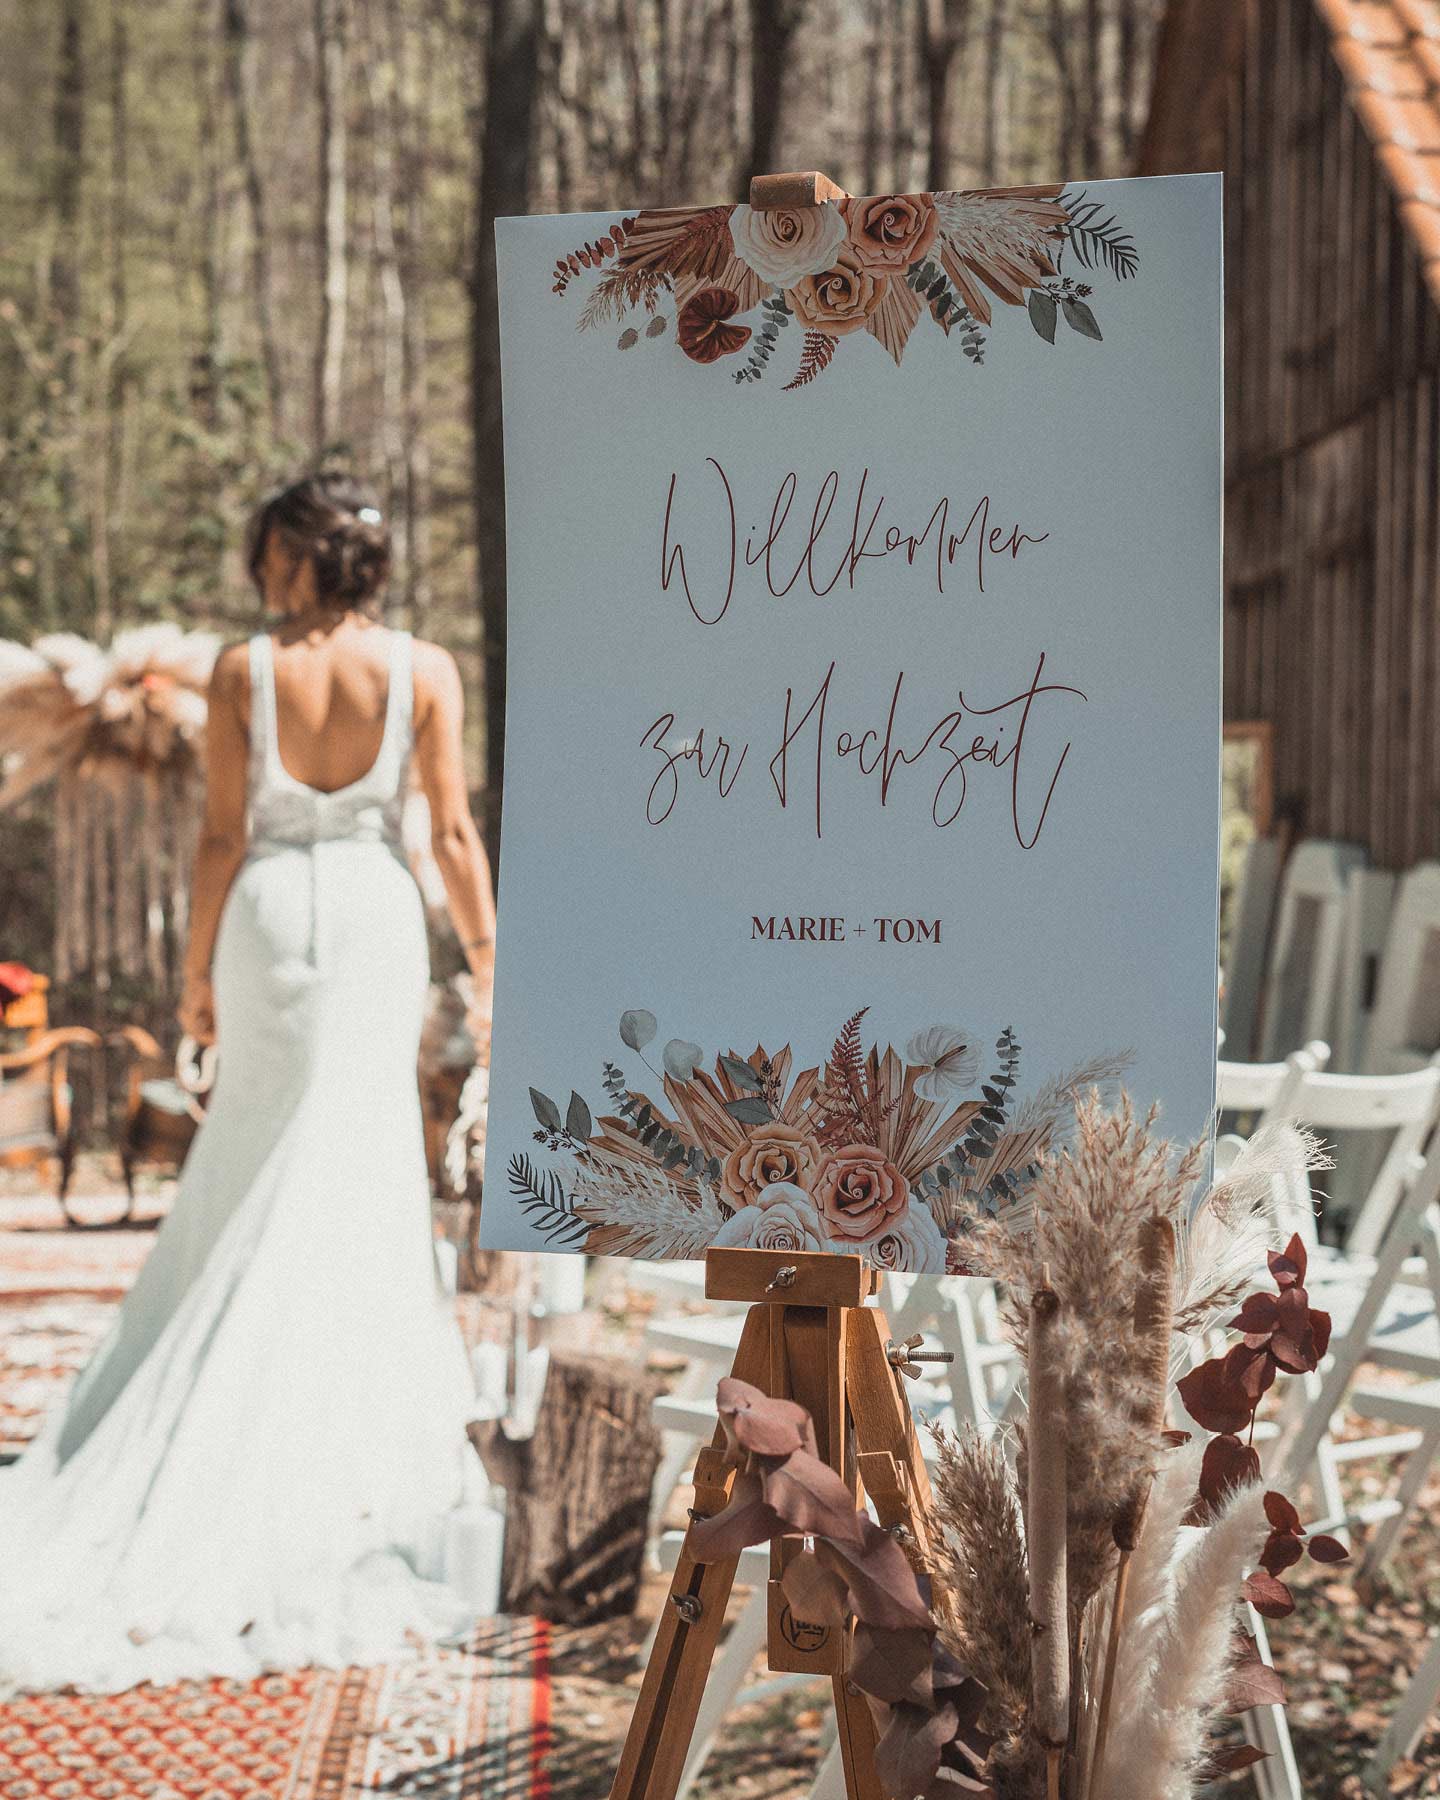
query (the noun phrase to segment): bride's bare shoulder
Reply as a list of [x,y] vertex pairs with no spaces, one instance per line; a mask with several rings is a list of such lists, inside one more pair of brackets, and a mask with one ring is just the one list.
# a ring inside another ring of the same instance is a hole
[[414,673],[417,708],[424,712],[439,711],[447,714],[463,708],[463,686],[456,659],[448,649],[429,640],[415,639],[414,644]]

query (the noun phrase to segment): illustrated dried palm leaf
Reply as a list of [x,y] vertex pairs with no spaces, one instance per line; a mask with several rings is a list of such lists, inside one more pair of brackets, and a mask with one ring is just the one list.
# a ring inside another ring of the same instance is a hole
[[[808,1123],[807,1114],[818,1078],[818,1069],[803,1070],[789,1090],[786,1086],[793,1058],[788,1044],[772,1056],[760,1045],[746,1058],[731,1051],[717,1058],[714,1074],[700,1069],[685,1083],[666,1076],[665,1091],[679,1121],[679,1127],[709,1155],[723,1159],[746,1142],[752,1127],[727,1109],[735,1102],[761,1097],[762,1070],[769,1070],[763,1080],[764,1094],[776,1120],[797,1127]],[[754,1077],[753,1083],[735,1080],[726,1063],[742,1072],[748,1068]]]
[[1055,274],[1054,254],[1068,225],[1068,214],[1059,200],[1059,187],[1015,192],[985,190],[937,193],[934,198],[940,222],[939,260],[952,284],[977,320],[989,323],[993,313],[985,289],[1007,304],[1022,305],[1026,289]]
[[716,280],[735,253],[728,223],[734,207],[722,205],[705,208],[652,209],[640,212],[616,260],[621,271],[651,270],[672,276],[692,275],[708,281]]
[[691,296],[703,286],[716,285],[730,292],[736,298],[731,314],[738,315],[754,309],[772,288],[746,264],[732,254],[727,262],[714,275],[704,276],[691,272],[674,276],[673,283],[677,309],[682,309]]
[[904,281],[893,279],[888,281],[880,303],[864,327],[868,333],[878,340],[899,366],[909,336],[922,311],[922,303],[918,294]]

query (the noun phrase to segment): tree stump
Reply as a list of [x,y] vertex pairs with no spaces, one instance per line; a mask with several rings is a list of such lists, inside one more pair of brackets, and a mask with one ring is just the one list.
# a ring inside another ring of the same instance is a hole
[[634,1610],[641,1579],[651,1486],[662,1448],[650,1409],[662,1386],[658,1378],[621,1361],[556,1350],[551,1355],[535,1433],[527,1442],[483,1445],[487,1467],[509,1492],[502,1576],[503,1610],[563,1623],[593,1622]]

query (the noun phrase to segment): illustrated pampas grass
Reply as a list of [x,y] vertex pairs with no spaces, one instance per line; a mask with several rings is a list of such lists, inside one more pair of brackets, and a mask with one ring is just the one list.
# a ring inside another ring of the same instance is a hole
[[[1173,1374],[1188,1336],[1216,1328],[1268,1267],[1292,1322],[1318,1363],[1330,1325],[1308,1307],[1299,1239],[1278,1252],[1272,1185],[1323,1165],[1315,1139],[1288,1126],[1260,1135],[1213,1187],[1197,1198],[1203,1147],[1177,1150],[1126,1102],[1108,1112],[1094,1095],[1079,1103],[1070,1140],[1042,1157],[1025,1228],[986,1222],[965,1240],[969,1265],[1002,1285],[1010,1328],[1027,1368],[1029,1404],[1013,1468],[1000,1444],[941,1433],[935,1508],[937,1614],[948,1649],[988,1690],[979,1724],[996,1739],[986,1770],[996,1800],[1188,1800],[1224,1760],[1213,1742],[1240,1662],[1254,1668],[1253,1647],[1236,1638],[1240,1594],[1294,1561],[1298,1516],[1281,1496],[1263,1493],[1256,1455],[1236,1433],[1229,1362],[1216,1357],[1185,1378],[1186,1404],[1212,1441],[1179,1447],[1169,1425]],[[1265,1359],[1274,1300],[1258,1294],[1247,1312],[1239,1356]],[[1330,1540],[1313,1539],[1310,1554],[1336,1561]]]

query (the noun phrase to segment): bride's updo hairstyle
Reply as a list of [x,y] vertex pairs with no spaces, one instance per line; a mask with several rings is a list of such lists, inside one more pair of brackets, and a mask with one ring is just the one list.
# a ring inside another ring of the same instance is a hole
[[389,574],[391,559],[390,534],[373,491],[344,472],[316,473],[290,485],[265,500],[253,516],[247,535],[247,567],[257,587],[261,586],[261,563],[272,532],[290,556],[313,563],[318,603],[325,606],[362,609],[376,596]]

